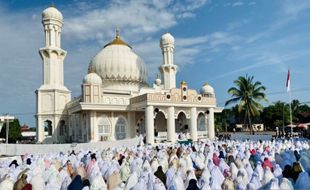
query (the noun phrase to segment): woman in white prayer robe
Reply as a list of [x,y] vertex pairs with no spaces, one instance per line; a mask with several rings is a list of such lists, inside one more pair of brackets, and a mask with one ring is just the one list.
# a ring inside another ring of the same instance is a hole
[[258,172],[253,172],[252,177],[250,181],[250,183],[254,185],[256,189],[259,189],[262,185],[260,181],[259,175]]
[[129,177],[127,182],[126,185],[125,190],[129,190],[133,187],[138,183],[138,175],[136,171],[134,171]]
[[255,173],[256,171],[259,175],[259,179],[262,180],[263,179],[264,171],[262,167],[261,162],[257,162],[257,164],[254,170]]
[[281,190],[294,190],[293,186],[290,180],[286,178],[282,178],[281,180],[280,187]]
[[92,180],[90,188],[92,190],[107,190],[107,186],[104,181],[102,176],[98,173],[97,174]]
[[221,186],[224,180],[225,179],[218,166],[214,166],[211,171],[211,173],[210,171],[212,178],[213,176],[213,182],[217,183],[220,187]]
[[35,190],[40,190],[45,188],[45,183],[43,178],[42,177],[42,170],[38,167],[40,166],[36,167],[33,171],[33,175],[31,180],[30,183],[32,185],[32,189]]
[[279,182],[278,178],[272,178],[269,183],[267,183],[263,189],[270,190],[280,190]]
[[199,180],[198,181],[198,187],[202,188],[205,184],[206,185],[209,186],[210,178],[211,177],[209,169],[206,167],[205,167],[201,175]]
[[309,185],[310,179],[309,174],[307,172],[303,171],[304,172],[299,173],[299,175],[294,186],[295,188],[295,189],[299,190],[300,188],[300,190],[309,189]]
[[131,173],[129,164],[127,160],[125,158],[123,162],[124,163],[122,163],[120,171],[121,179],[123,182],[126,182],[128,179]]
[[221,187],[222,189],[223,190],[234,190],[235,188],[234,187],[234,183],[231,177],[227,177],[227,179],[226,177]]
[[211,176],[210,179],[210,184],[209,182],[210,189],[214,190],[221,189],[221,185],[219,181],[217,179],[216,181],[216,176]]
[[166,184],[165,184],[167,188],[173,183],[173,180],[177,170],[177,166],[173,164],[170,164],[170,166],[166,173]]
[[270,180],[274,178],[274,176],[269,167],[266,167],[264,171],[262,182],[262,185],[264,185],[270,182]]
[[282,170],[279,164],[276,164],[274,168],[274,169],[273,173],[275,177],[281,177],[282,175]]
[[227,164],[224,159],[220,159],[219,167],[222,173],[224,173],[225,170],[228,170],[228,172],[230,168]]
[[247,172],[249,179],[252,177],[254,171],[253,170],[250,163],[247,163],[245,166],[245,168]]
[[14,186],[14,182],[10,177],[9,175],[8,175],[4,177],[4,179],[0,184],[0,189],[3,190],[12,190]]
[[183,180],[181,174],[182,176],[181,172],[176,172],[176,173],[173,179],[173,184],[176,189],[177,190],[184,190],[187,188],[185,188]]
[[49,178],[47,183],[45,187],[45,190],[56,190],[61,189],[61,183],[59,179],[58,179],[56,174],[54,174],[49,177],[51,178]]
[[233,180],[235,180],[237,177],[238,173],[238,169],[236,165],[234,165],[236,164],[232,162],[230,165],[230,172]]
[[156,172],[159,165],[158,159],[155,157],[151,160],[150,164],[152,169],[153,174],[155,172]]
[[147,184],[147,183],[143,177],[141,177],[137,180],[139,181],[129,190],[144,190],[148,189]]

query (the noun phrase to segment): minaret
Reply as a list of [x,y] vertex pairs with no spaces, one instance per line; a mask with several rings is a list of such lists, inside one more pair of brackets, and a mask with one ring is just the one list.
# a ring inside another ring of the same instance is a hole
[[[63,16],[53,5],[42,12],[42,23],[44,27],[45,41],[45,47],[39,49],[39,53],[43,61],[43,83],[40,88],[36,91],[37,97],[37,112],[36,116],[37,120],[37,142],[58,142],[61,138],[59,140],[59,128],[65,127],[67,124],[65,115],[63,115],[66,103],[71,100],[71,93],[64,85],[64,78],[63,63],[67,52],[61,49],[61,31],[63,24]],[[44,135],[44,129],[48,127],[48,135]],[[64,136],[62,131],[61,133],[60,136]]]
[[165,33],[161,38],[160,42],[160,46],[162,50],[163,60],[163,62],[159,69],[161,73],[164,85],[164,89],[169,89],[176,88],[176,79],[177,65],[174,65],[174,59],[173,55],[174,49],[174,37],[169,33]]

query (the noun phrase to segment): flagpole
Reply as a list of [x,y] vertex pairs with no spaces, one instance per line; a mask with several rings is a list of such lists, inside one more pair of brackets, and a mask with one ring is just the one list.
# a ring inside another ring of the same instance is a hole
[[291,131],[291,135],[293,138],[293,130],[292,117],[291,101],[291,92],[290,91],[288,92],[289,96],[289,103],[290,113],[290,117]]
[[290,69],[288,69],[287,79],[286,84],[287,90],[289,97],[289,103],[290,113],[290,117],[291,133],[291,137],[293,137],[293,128],[292,119],[292,115],[291,100],[291,95],[290,86],[291,78],[290,73]]

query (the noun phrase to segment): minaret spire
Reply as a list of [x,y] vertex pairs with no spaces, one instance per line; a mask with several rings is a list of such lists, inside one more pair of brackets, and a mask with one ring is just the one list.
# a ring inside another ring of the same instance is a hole
[[115,33],[116,35],[116,39],[119,39],[120,37],[120,31],[119,27],[116,27]]

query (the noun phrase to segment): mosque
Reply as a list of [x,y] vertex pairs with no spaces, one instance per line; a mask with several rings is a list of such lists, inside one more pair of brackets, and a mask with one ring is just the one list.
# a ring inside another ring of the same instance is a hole
[[160,40],[160,46],[162,53],[162,62],[159,66],[160,75],[155,80],[154,84],[150,85],[147,81],[148,77],[147,67],[141,58],[136,54],[131,46],[122,40],[118,30],[114,39],[105,45],[94,57],[90,62],[87,73],[82,81],[81,88],[81,95],[71,100],[71,92],[64,84],[64,62],[67,52],[61,48],[61,34],[63,23],[63,17],[60,11],[53,7],[49,7],[43,11],[42,16],[45,38],[45,46],[39,49],[39,53],[43,61],[43,84],[36,91],[36,98],[37,108],[36,112],[37,136],[37,141],[44,143],[87,142],[110,141],[133,138],[139,135],[145,136],[147,144],[153,144],[159,139],[174,143],[178,138],[178,133],[187,133],[190,139],[196,142],[198,138],[207,138],[211,139],[215,138],[214,123],[214,113],[221,111],[216,105],[214,89],[206,83],[202,87],[200,92],[190,88],[184,80],[177,86],[176,77],[178,66],[174,64],[174,50],[175,38],[169,33],[163,34]]

